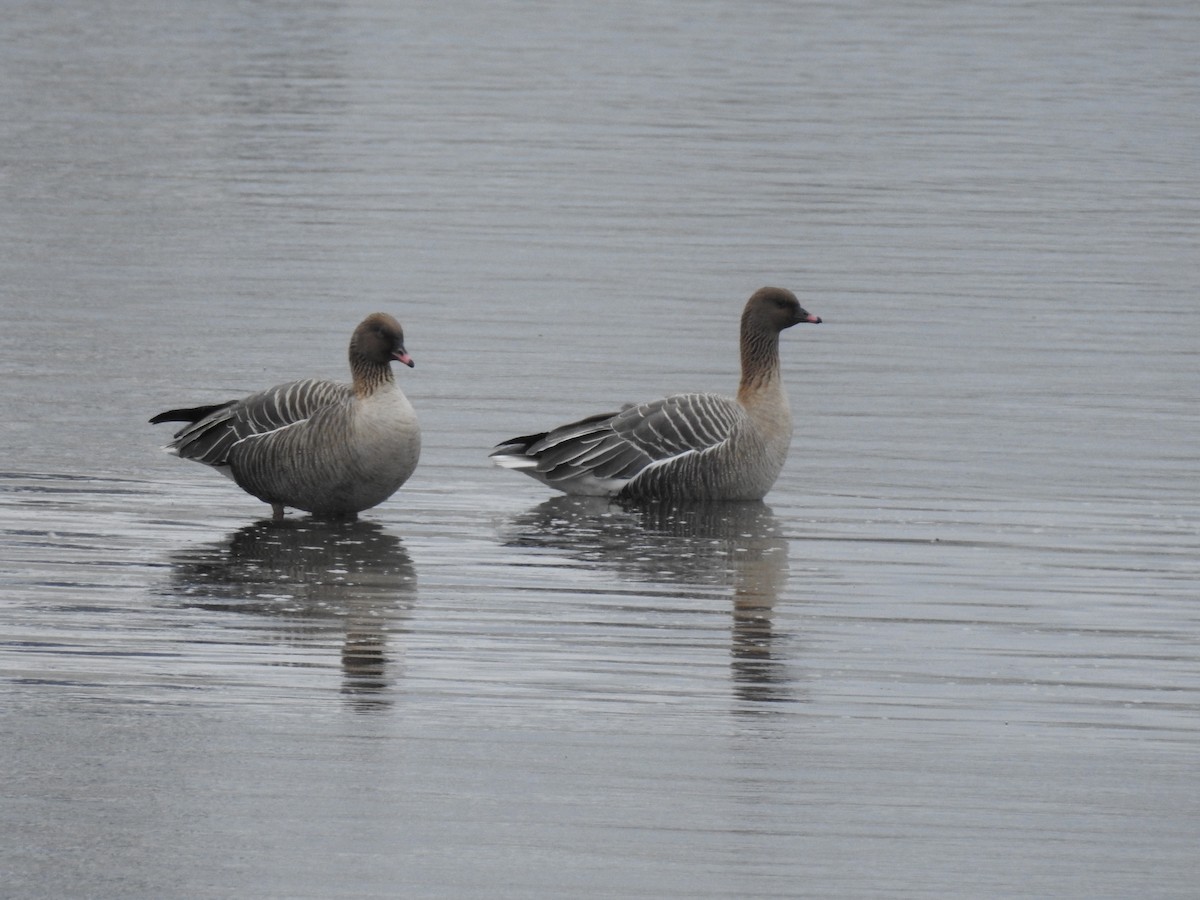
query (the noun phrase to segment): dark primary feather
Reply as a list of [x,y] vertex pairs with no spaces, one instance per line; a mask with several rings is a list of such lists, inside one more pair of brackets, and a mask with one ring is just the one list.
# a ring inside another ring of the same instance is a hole
[[182,408],[165,411],[156,415],[149,420],[149,424],[158,424],[166,422],[187,422],[194,423],[221,409],[229,406],[238,401],[227,401],[227,402],[187,408]]

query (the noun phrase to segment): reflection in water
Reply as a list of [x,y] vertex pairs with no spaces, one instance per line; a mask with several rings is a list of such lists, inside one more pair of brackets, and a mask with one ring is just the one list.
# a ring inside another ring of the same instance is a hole
[[602,498],[562,496],[551,498],[508,524],[505,542],[514,546],[552,548],[599,569],[611,569],[620,576],[650,583],[726,586],[732,587],[731,674],[738,698],[750,701],[794,700],[791,681],[782,660],[774,655],[773,609],[788,578],[788,544],[771,509],[762,502],[681,504],[677,503],[621,506]]
[[343,691],[358,709],[367,710],[389,705],[388,690],[396,677],[389,674],[387,626],[415,605],[417,579],[411,560],[400,539],[370,521],[334,522],[304,518],[261,521],[238,530],[225,542],[179,551],[172,560],[171,592],[197,608],[243,612],[286,619],[289,635],[305,637],[327,630],[329,621],[341,622],[344,632],[342,644]]

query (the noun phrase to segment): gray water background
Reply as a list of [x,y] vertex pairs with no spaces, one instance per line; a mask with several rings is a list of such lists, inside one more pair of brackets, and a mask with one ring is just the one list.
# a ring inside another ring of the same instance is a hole
[[[1200,8],[1191,3],[522,3],[18,2],[6,4],[0,63],[0,883],[9,897],[529,897],[1196,896],[1200,875],[1200,509],[1197,468],[1200,325]],[[631,512],[563,498],[484,459],[495,440],[675,390],[733,390],[740,305],[761,284],[790,286],[826,324],[785,332],[782,353],[798,429],[787,468],[764,505]],[[377,308],[399,316],[418,368],[398,374],[426,430],[422,465],[402,492],[352,526],[261,523],[268,509],[213,473],[158,452],[170,432],[145,420],[164,407],[221,400],[297,376],[345,377],[345,342],[356,321]]]

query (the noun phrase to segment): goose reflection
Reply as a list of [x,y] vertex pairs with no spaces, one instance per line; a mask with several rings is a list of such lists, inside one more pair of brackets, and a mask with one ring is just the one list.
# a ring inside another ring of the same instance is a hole
[[509,546],[552,549],[600,569],[611,570],[622,578],[657,584],[728,586],[731,590],[732,610],[731,645],[731,674],[735,693],[740,699],[756,703],[796,699],[784,661],[775,655],[774,606],[788,579],[788,543],[771,508],[761,502],[636,505],[627,508],[600,497],[562,496],[549,499],[508,523],[502,536]]
[[400,539],[371,521],[325,521],[305,518],[261,521],[237,530],[226,541],[183,550],[172,557],[171,592],[189,605],[209,610],[230,611],[273,617],[286,623],[283,630],[291,638],[306,639],[328,632],[332,624],[342,633],[343,692],[354,708],[366,711],[389,705],[395,665],[388,652],[387,632],[415,605],[417,581],[413,564]]

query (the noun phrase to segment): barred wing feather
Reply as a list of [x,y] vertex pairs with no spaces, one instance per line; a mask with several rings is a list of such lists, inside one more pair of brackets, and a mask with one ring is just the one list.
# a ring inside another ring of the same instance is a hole
[[[283,384],[214,408],[197,408],[207,414],[177,432],[169,448],[179,456],[217,467],[228,466],[230,452],[234,445],[247,438],[272,432],[302,422],[321,410],[352,398],[351,386],[327,380],[310,379]],[[167,422],[172,413],[184,414],[187,410],[176,410],[155,418]]]
[[568,481],[586,475],[601,482],[627,482],[649,467],[665,464],[675,458],[712,449],[727,440],[738,422],[747,415],[733,399],[714,394],[682,394],[628,407],[619,412],[602,414],[563,426],[545,434],[517,438],[498,448],[498,454],[520,449],[531,467],[549,482]]
[[734,399],[717,394],[691,393],[672,396],[627,409],[614,418],[612,428],[617,435],[646,454],[651,461],[662,461],[682,454],[707,450],[728,439],[738,421],[747,417],[745,411]]

